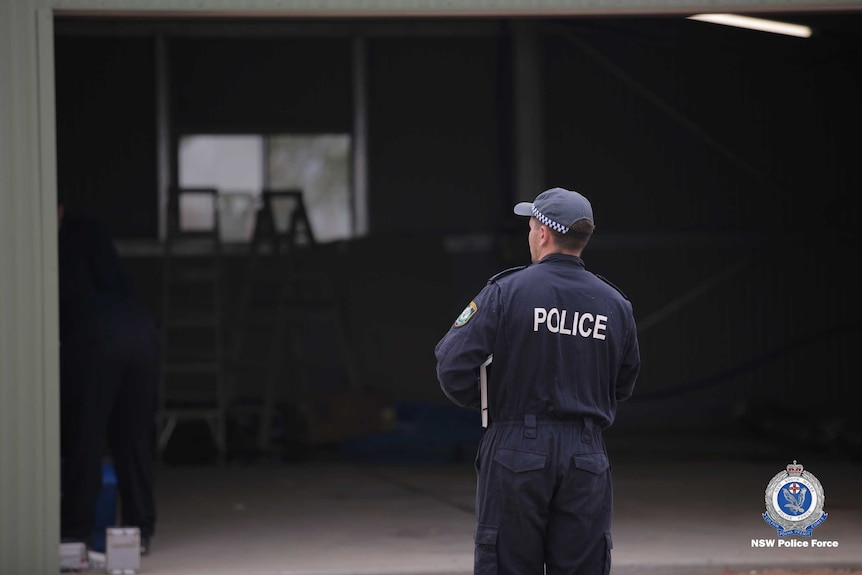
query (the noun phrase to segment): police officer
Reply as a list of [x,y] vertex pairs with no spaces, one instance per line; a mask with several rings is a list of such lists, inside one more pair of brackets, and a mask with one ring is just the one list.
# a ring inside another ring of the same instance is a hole
[[445,394],[460,407],[480,408],[480,366],[493,357],[486,390],[490,424],[482,439],[477,457],[477,527],[475,533],[475,575],[608,574],[610,569],[612,493],[610,467],[601,431],[614,422],[617,403],[631,396],[641,361],[631,303],[618,289],[586,269],[580,255],[595,228],[590,202],[579,193],[555,187],[515,206],[515,214],[530,217],[528,242],[533,263],[496,274],[464,311],[435,348],[438,378]]
[[152,316],[133,296],[130,283],[106,229],[96,219],[67,212],[62,204],[58,208],[59,234],[58,258],[59,270],[62,494],[61,499],[61,539],[67,541],[80,541],[90,544],[102,480],[102,459],[109,446],[117,475],[122,525],[139,527],[141,532],[141,552],[147,554],[155,526],[156,513],[153,489],[154,432],[154,411],[160,371],[160,336]]

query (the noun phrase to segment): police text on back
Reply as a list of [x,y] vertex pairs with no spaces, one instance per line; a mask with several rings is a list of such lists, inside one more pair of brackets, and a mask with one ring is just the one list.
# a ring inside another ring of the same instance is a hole
[[606,340],[605,332],[606,328],[607,316],[585,312],[572,312],[570,322],[567,317],[569,310],[553,308],[549,310],[537,307],[534,311],[534,332],[539,331],[539,326],[543,324],[549,332],[567,335],[580,336],[586,338],[590,337],[601,340]]

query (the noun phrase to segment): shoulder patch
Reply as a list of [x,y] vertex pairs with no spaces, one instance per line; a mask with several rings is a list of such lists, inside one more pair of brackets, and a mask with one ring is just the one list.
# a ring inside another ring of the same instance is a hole
[[505,276],[524,269],[528,266],[522,265],[511,268],[505,270],[500,272],[489,278],[488,283],[493,282]]
[[609,280],[599,274],[593,273],[595,276],[610,286],[620,294],[626,301],[630,301],[629,299],[623,291]]
[[454,323],[454,327],[460,327],[466,324],[473,316],[478,310],[478,308],[475,301],[471,301],[467,307],[463,310]]

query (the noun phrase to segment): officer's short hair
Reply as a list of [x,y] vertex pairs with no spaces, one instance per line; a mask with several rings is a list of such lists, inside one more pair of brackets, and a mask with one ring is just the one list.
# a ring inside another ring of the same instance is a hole
[[588,242],[595,228],[594,224],[588,220],[583,219],[574,223],[565,235],[550,228],[554,243],[558,248],[568,251],[580,251],[584,249]]

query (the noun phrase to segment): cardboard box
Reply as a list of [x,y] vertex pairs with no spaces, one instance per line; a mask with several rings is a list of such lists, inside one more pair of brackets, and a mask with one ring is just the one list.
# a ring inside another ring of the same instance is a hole
[[363,389],[345,389],[335,391],[326,395],[317,395],[300,402],[299,408],[305,423],[306,441],[311,445],[332,443],[376,433],[390,429],[394,423],[394,408],[377,394]]
[[107,529],[106,544],[106,572],[111,573],[124,573],[134,572],[140,569],[140,530],[136,527],[115,527]]

